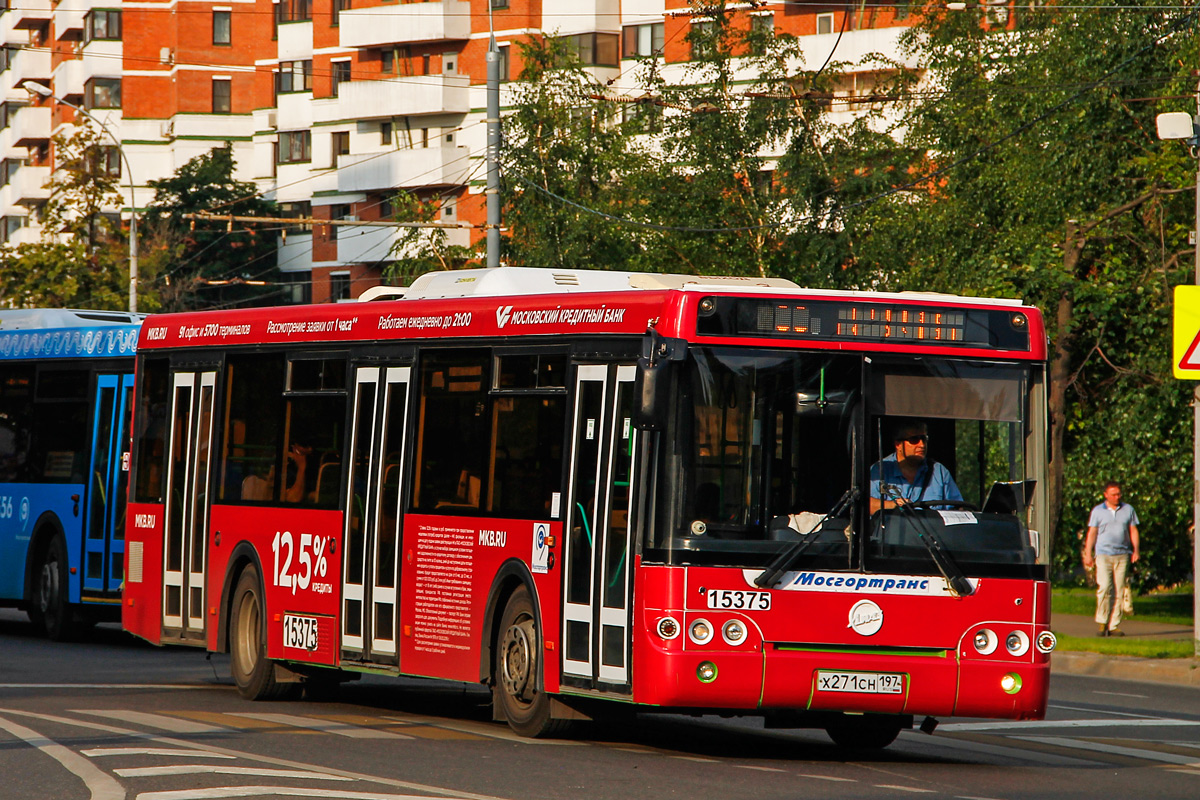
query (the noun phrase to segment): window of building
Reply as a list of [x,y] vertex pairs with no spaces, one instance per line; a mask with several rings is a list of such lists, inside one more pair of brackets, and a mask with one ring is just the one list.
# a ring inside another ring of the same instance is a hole
[[0,48],[0,74],[10,68],[13,56],[12,51],[8,48]]
[[350,293],[351,289],[351,277],[348,271],[332,272],[329,274],[330,284],[330,301],[334,302],[347,301],[351,299]]
[[108,109],[121,107],[121,78],[94,78],[85,83],[85,108],[90,109]]
[[[284,202],[278,204],[279,216],[283,217],[301,219],[310,219],[312,215],[311,201],[301,201],[299,202]],[[284,229],[289,233],[297,234],[300,233],[306,233],[311,231],[311,225],[304,223],[305,224],[294,225]]]
[[490,0],[490,7],[493,9],[508,9],[509,7],[510,0]]
[[231,10],[214,10],[212,20],[213,45],[231,45]]
[[691,47],[691,58],[694,60],[713,56],[716,52],[718,29],[713,21],[700,21],[692,24],[688,35]]
[[311,161],[311,131],[305,130],[303,131],[280,132],[278,146],[278,163],[283,164],[304,162]]
[[[330,220],[345,220],[351,217],[352,213],[352,206],[349,204],[334,204],[330,206]],[[344,234],[343,226],[337,225],[329,225],[330,232],[329,239],[334,240],[338,239],[340,233]]]
[[385,74],[395,74],[396,70],[396,53],[395,49],[389,48],[381,49],[380,57],[381,65],[381,72]]
[[351,60],[341,60],[331,62],[332,92],[332,96],[337,97],[339,92],[339,84],[350,81],[351,77]]
[[312,19],[312,0],[282,0],[276,4],[276,19],[278,23],[309,21]]
[[817,29],[817,34],[830,34],[835,32],[834,23],[834,13],[822,13],[817,15],[816,21]]
[[7,216],[0,219],[0,233],[3,237],[3,241],[7,242],[20,230],[27,225],[27,218],[18,216]]
[[652,133],[660,133],[663,128],[663,110],[661,106],[649,101],[640,101],[622,105],[623,123],[627,125],[630,132],[635,134]]
[[391,145],[393,140],[393,123],[390,121],[385,121],[380,123],[381,144],[387,146]]
[[499,57],[499,80],[503,82],[511,80],[510,69],[510,45],[498,45],[497,50]]
[[112,9],[93,9],[86,15],[84,28],[85,36],[85,42],[96,40],[118,40],[122,39],[121,28],[121,11]]
[[103,174],[111,178],[117,179],[121,178],[121,164],[120,151],[116,146],[96,146],[89,148],[86,156],[88,169],[91,174],[96,175]]
[[442,199],[441,212],[442,220],[448,222],[456,222],[457,198],[453,196],[449,196]]
[[213,113],[227,114],[231,112],[232,81],[228,78],[214,78],[212,81],[212,109]]
[[350,154],[350,133],[347,131],[340,131],[331,133],[331,167],[337,168],[337,157]]
[[614,33],[587,33],[561,37],[561,39],[578,57],[583,65],[592,66],[616,66],[619,62],[619,47],[620,37]]
[[431,73],[431,54],[424,54],[420,56],[420,72],[417,74],[426,75]]
[[653,23],[649,24],[626,26],[622,30],[623,43],[622,48],[622,57],[627,58],[660,56],[664,45],[664,23]]
[[332,13],[331,26],[338,26],[340,23],[340,15],[341,11],[350,9],[352,5],[351,0],[333,0],[332,5]]
[[311,303],[311,272],[306,272],[283,273],[278,280],[281,288],[281,304],[304,305]]
[[767,50],[767,44],[770,39],[774,38],[776,34],[774,13],[763,13],[754,15],[750,19],[750,39],[749,43],[751,52],[757,55],[765,54]]
[[395,213],[394,203],[391,197],[385,197],[378,202],[378,219],[390,219]]
[[312,60],[307,60],[300,61],[280,62],[279,70],[276,74],[276,94],[281,94],[311,91],[312,87]]

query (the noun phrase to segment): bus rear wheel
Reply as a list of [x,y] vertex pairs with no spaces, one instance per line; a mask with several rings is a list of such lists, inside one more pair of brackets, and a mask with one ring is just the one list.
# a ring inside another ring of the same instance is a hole
[[528,590],[523,586],[517,589],[509,599],[501,619],[498,645],[495,652],[495,685],[493,691],[493,702],[497,704],[511,728],[523,737],[538,738],[562,734],[570,727],[570,721],[551,718],[551,699],[538,685],[542,641],[538,630],[532,601]]
[[48,638],[55,641],[63,641],[69,639],[75,631],[73,612],[69,604],[68,593],[68,566],[65,544],[60,536],[55,535],[50,540],[42,555],[35,577],[33,595],[29,615],[35,626]]
[[242,573],[234,590],[230,634],[231,670],[237,689],[242,696],[251,700],[264,700],[277,698],[284,694],[290,686],[275,680],[274,664],[266,657],[265,615],[258,570],[250,565]]
[[897,717],[867,714],[859,716],[845,716],[826,727],[826,732],[838,746],[849,749],[870,750],[883,749],[895,741],[902,727],[901,719]]

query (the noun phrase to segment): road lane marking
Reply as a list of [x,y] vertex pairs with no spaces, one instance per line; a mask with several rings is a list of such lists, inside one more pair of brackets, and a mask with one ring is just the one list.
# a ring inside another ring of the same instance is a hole
[[208,764],[181,764],[161,766],[122,768],[115,769],[114,773],[122,777],[151,777],[169,775],[203,774],[248,775],[263,777],[307,779],[338,781],[350,781],[350,778],[305,770],[294,770],[242,767]]
[[126,800],[126,790],[112,777],[95,766],[84,757],[28,728],[0,716],[0,727],[12,735],[57,761],[67,770],[82,780],[90,794],[90,800]]
[[113,747],[111,748],[95,748],[81,751],[82,755],[92,758],[112,756],[143,755],[172,756],[185,756],[189,758],[200,758],[233,759],[233,756],[187,749],[147,748]]
[[1100,695],[1115,696],[1140,699],[1149,699],[1148,696],[1139,694],[1093,690],[1092,693]]
[[914,793],[935,793],[935,790],[899,785],[876,784],[874,788],[877,788]]
[[1108,744],[1087,740],[1057,737],[1017,736],[1013,738],[1042,744],[1046,744],[1074,749],[1080,749],[1153,761],[1160,761],[1166,763],[1190,767],[1200,766],[1194,756],[1187,756]]
[[701,757],[687,756],[679,756],[678,755],[669,757],[681,760],[703,763],[719,763],[719,759]]
[[256,719],[281,725],[324,732],[357,739],[397,739],[412,740],[414,737],[408,735],[380,729],[366,728],[329,719],[286,714],[259,712],[233,712],[233,716],[241,718]]
[[737,768],[757,771],[781,773],[786,771],[782,769],[751,765],[733,765]]
[[859,782],[855,779],[813,774],[800,773],[799,777],[809,778],[837,782]]
[[520,736],[505,726],[493,723],[481,723],[452,721],[442,718],[412,714],[402,714],[383,717],[391,721],[426,724],[433,726],[526,745],[543,746],[583,746],[587,743],[572,740],[532,739]]
[[71,709],[70,713],[91,715],[135,724],[168,732],[189,734],[212,733],[228,733],[230,729],[194,721],[160,714],[119,709]]
[[1052,720],[1002,721],[975,723],[954,723],[939,725],[936,732],[968,732],[1050,728],[1157,727],[1193,727],[1200,726],[1200,721],[1158,718],[1154,719],[1134,719]]
[[61,683],[0,683],[0,689],[89,689],[144,690],[166,690],[231,689],[229,685],[201,684],[155,684]]
[[[89,721],[36,712],[0,707],[0,714],[8,714],[123,736],[132,739],[140,739],[170,746],[224,754],[249,761],[296,769],[307,769],[331,775],[341,775],[354,780],[408,790],[417,791],[458,800],[504,800],[496,796],[449,789],[431,785],[333,768],[329,768],[202,743],[183,740],[161,735]],[[399,798],[406,799],[411,795],[377,795],[384,800]],[[418,800],[430,800],[427,796]]]
[[952,736],[941,736],[940,732],[934,735],[938,740],[930,744],[936,749],[951,748],[977,754],[983,754],[1019,763],[1030,762],[1046,766],[1068,768],[1110,766],[1108,762],[1085,758],[1083,754],[1069,755],[1048,751],[1044,748],[998,735],[966,733]]
[[1096,714],[1106,714],[1112,716],[1117,716],[1135,718],[1145,718],[1149,715],[1142,713],[1121,712],[1109,709],[1094,709],[1079,707],[1051,704],[1047,706],[1054,709]]
[[[136,800],[220,800],[225,798],[291,796],[324,798],[328,800],[430,800],[426,796],[390,794],[297,787],[267,786],[237,786],[235,787],[214,787],[203,789],[176,790],[144,792],[137,795]],[[449,797],[471,798],[475,795],[453,795]]]

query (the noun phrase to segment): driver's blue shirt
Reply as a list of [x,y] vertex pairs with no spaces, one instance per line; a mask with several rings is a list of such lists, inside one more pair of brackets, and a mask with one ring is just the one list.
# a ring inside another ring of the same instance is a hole
[[870,493],[872,498],[881,498],[880,489],[880,466],[883,471],[883,482],[890,486],[884,500],[894,500],[898,494],[909,502],[930,501],[963,501],[962,495],[949,471],[941,463],[933,462],[933,469],[926,486],[926,481],[930,463],[928,459],[924,461],[911,482],[904,477],[895,454],[891,454],[871,468],[871,476]]

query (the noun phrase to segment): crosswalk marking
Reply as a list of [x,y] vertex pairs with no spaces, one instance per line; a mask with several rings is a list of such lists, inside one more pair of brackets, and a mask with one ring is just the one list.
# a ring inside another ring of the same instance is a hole
[[90,715],[137,724],[142,726],[171,732],[188,734],[225,732],[227,729],[195,721],[159,714],[118,709],[74,709],[71,713]]
[[412,736],[382,729],[361,727],[329,719],[275,713],[255,712],[235,712],[234,716],[260,720],[304,729],[308,729],[358,739],[396,739],[413,740]]
[[182,749],[154,748],[110,747],[112,748],[96,748],[80,751],[83,755],[93,758],[112,756],[146,755],[157,756],[182,756],[193,758],[234,759],[234,756],[200,750]]
[[238,731],[256,731],[261,732],[285,730],[290,734],[303,735],[319,735],[321,731],[297,728],[290,726],[282,726],[278,723],[265,720],[234,716],[228,713],[197,711],[185,711],[181,710],[171,712],[176,716],[208,723],[227,729]]
[[351,778],[311,771],[229,766],[209,764],[180,764],[163,766],[124,768],[115,769],[114,773],[122,777],[153,777],[171,775],[209,774],[240,775],[263,777],[307,779],[338,781],[351,781]]
[[565,740],[543,739],[531,739],[520,736],[504,726],[493,723],[480,723],[460,721],[453,722],[440,718],[406,713],[384,717],[388,720],[402,722],[422,723],[445,729],[532,746],[583,746],[584,742]]
[[1135,748],[1088,740],[1057,737],[1019,736],[1014,738],[1036,743],[1124,756],[1191,767],[1200,767],[1200,763],[1195,756],[1187,756],[1171,753],[1157,752],[1141,748]]

